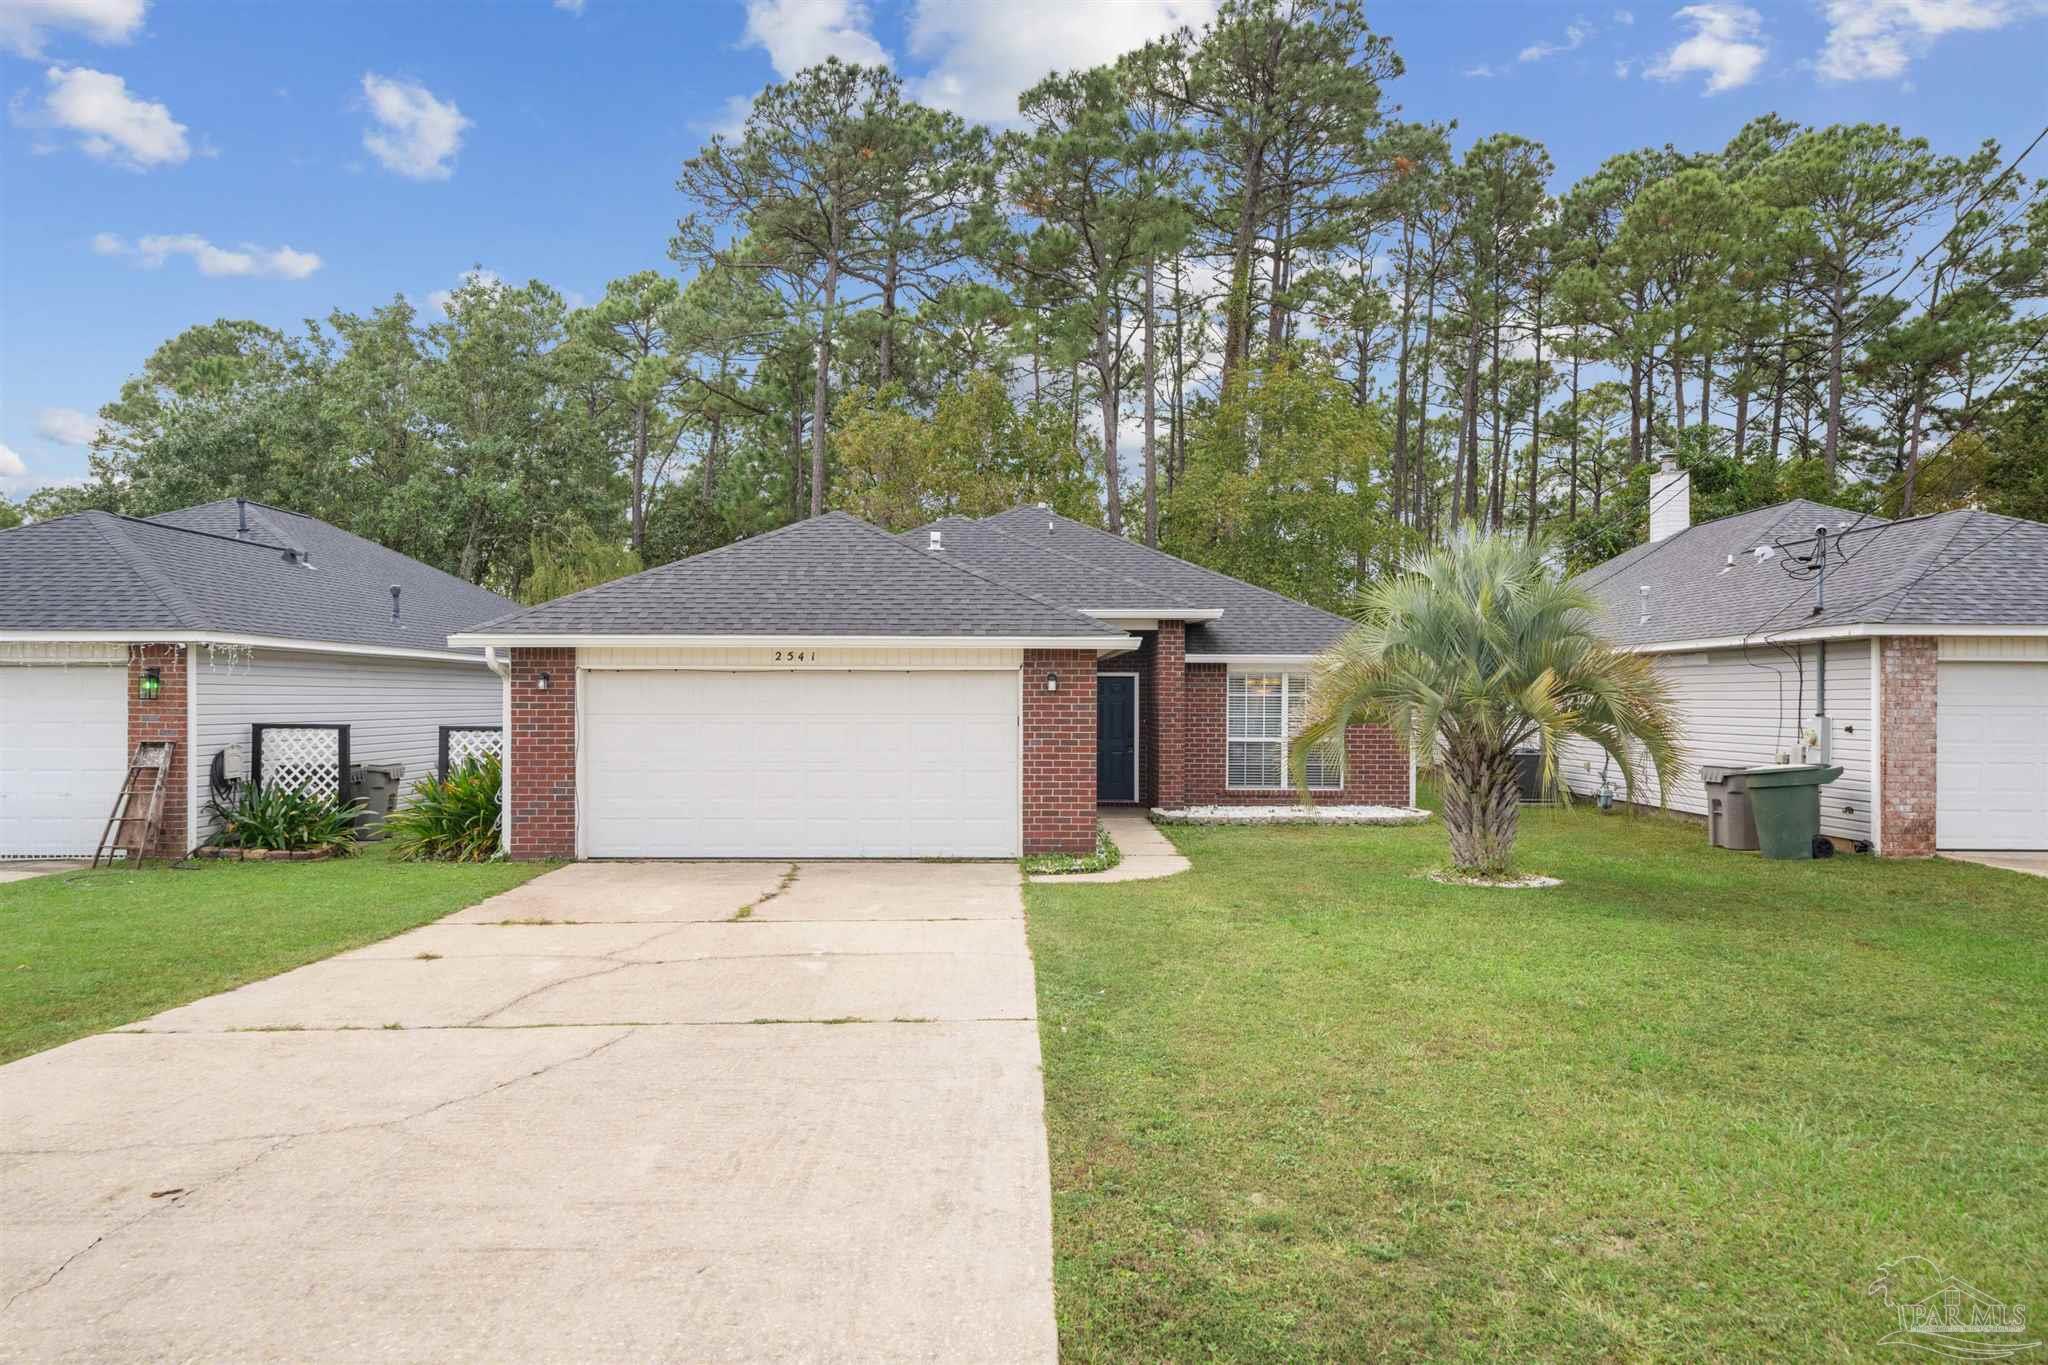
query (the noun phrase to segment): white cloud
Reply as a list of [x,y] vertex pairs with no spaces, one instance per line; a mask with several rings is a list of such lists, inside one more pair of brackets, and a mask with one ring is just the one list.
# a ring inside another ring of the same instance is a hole
[[88,447],[94,442],[100,426],[98,419],[77,409],[55,407],[42,409],[37,416],[37,431],[39,435],[67,446]]
[[421,84],[367,73],[361,80],[370,113],[378,126],[363,133],[363,144],[389,171],[416,180],[449,179],[466,130],[474,125],[453,102],[440,100]]
[[0,443],[0,479],[18,479],[25,478],[27,474],[26,464],[19,455],[4,443]]
[[999,124],[1017,120],[1017,95],[1052,72],[1097,66],[1182,26],[1198,27],[1215,15],[1215,0],[1127,0],[1113,5],[1084,0],[918,0],[910,22],[910,49],[928,68],[912,86],[917,98],[971,118]]
[[1826,41],[1815,67],[1826,80],[1890,79],[1903,75],[1912,59],[1937,39],[1955,31],[1994,31],[2022,18],[2044,12],[2040,0],[1825,0],[1822,9],[1829,26]]
[[173,119],[166,105],[131,95],[121,77],[87,68],[52,66],[46,70],[47,93],[40,111],[30,118],[36,125],[60,127],[78,134],[80,147],[92,157],[137,170],[182,163],[191,155],[186,126]]
[[28,58],[42,57],[48,30],[78,32],[92,41],[102,43],[126,43],[141,26],[149,0],[0,0],[0,48]]
[[747,21],[742,44],[765,49],[776,72],[785,79],[830,57],[866,65],[889,65],[891,57],[870,32],[871,18],[865,0],[746,0]]
[[1617,59],[1613,64],[1613,71],[1616,78],[1626,80],[1632,71],[1632,62],[1628,59]]
[[94,253],[105,256],[131,257],[147,268],[161,268],[172,256],[190,257],[201,274],[209,277],[303,279],[319,270],[324,262],[317,254],[299,251],[287,245],[267,249],[249,243],[233,249],[219,247],[198,234],[146,235],[131,245],[115,233],[96,233],[92,243]]
[[1550,57],[1578,49],[1595,30],[1583,21],[1577,21],[1567,25],[1562,43],[1538,42],[1525,47],[1518,55],[1518,62],[1526,63],[1544,60]]
[[1489,64],[1482,63],[1465,69],[1462,74],[1470,78],[1490,79],[1500,74],[1497,68]]
[[1717,94],[1740,87],[1753,79],[1765,59],[1767,48],[1761,36],[1762,18],[1756,10],[1745,5],[1716,0],[1680,8],[1674,18],[1692,28],[1692,35],[1676,45],[1644,70],[1646,76],[1671,82],[1693,72],[1706,74],[1705,94]]
[[1613,14],[1613,20],[1617,25],[1625,27],[1632,26],[1636,20],[1633,12],[1627,9],[1616,9]]
[[554,8],[580,18],[586,10],[586,0],[553,0]]

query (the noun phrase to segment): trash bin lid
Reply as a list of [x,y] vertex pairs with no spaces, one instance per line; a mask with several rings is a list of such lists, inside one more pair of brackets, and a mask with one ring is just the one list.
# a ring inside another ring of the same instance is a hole
[[1749,786],[1767,788],[1812,785],[1817,786],[1832,782],[1842,775],[1842,768],[1811,764],[1776,765],[1746,769]]
[[1746,771],[1743,767],[1728,765],[1700,765],[1699,772],[1704,783],[1711,784],[1723,783],[1732,775]]

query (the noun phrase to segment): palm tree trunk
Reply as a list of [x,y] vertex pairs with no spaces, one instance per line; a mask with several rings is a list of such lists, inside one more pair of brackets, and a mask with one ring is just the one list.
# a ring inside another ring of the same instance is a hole
[[1498,875],[1508,870],[1518,828],[1519,794],[1513,753],[1461,738],[1446,745],[1441,815],[1448,832],[1453,864],[1460,873]]

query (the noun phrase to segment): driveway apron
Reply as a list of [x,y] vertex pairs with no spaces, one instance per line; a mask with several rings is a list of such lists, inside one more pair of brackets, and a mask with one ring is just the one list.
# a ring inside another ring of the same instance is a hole
[[1047,1360],[1054,1356],[1048,1179],[1032,972],[1015,867],[988,863],[584,863],[565,868],[430,926],[0,1068],[0,1358],[316,1360]]

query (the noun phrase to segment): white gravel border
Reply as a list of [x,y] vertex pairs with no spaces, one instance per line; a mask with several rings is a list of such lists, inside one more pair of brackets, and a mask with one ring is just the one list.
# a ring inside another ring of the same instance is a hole
[[1331,825],[1404,826],[1422,824],[1430,819],[1430,812],[1417,808],[1374,805],[1326,805],[1313,807],[1294,803],[1271,806],[1205,805],[1169,809],[1153,808],[1151,818],[1163,824],[1212,825]]

